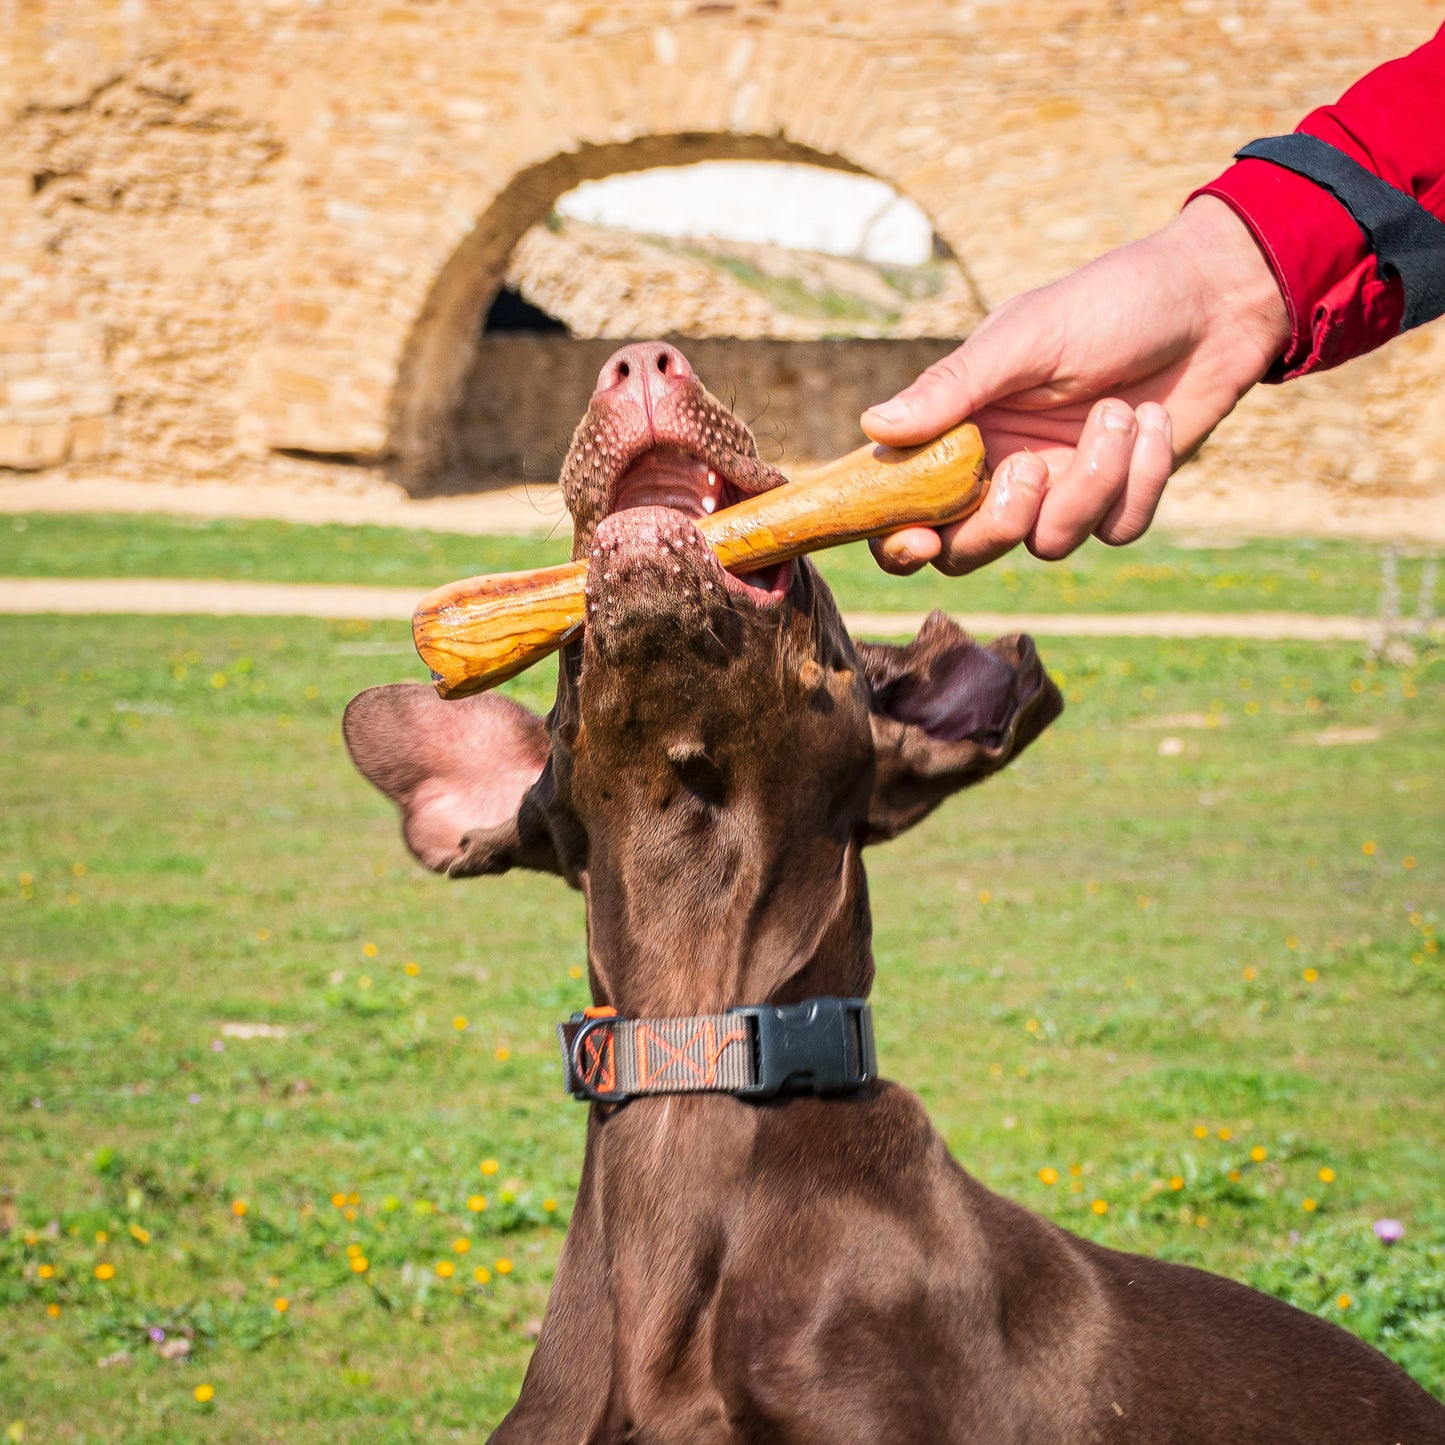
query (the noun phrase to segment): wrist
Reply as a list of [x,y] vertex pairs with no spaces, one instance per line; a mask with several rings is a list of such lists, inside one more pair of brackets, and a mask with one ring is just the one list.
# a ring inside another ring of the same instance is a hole
[[1272,263],[1248,226],[1229,204],[1209,194],[1192,198],[1167,230],[1177,230],[1180,254],[1193,271],[1203,307],[1204,324],[1209,332],[1229,335],[1258,355],[1257,373],[1248,382],[1251,386],[1290,348],[1292,331],[1289,307]]

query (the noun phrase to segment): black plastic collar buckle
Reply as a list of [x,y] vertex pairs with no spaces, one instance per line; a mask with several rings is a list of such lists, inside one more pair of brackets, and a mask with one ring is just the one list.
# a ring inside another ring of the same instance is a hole
[[770,1097],[782,1092],[822,1095],[860,1089],[878,1075],[870,1005],[860,998],[819,997],[794,1005],[739,1006],[729,1012],[752,1020],[755,1031],[756,1082],[736,1091],[740,1097]]

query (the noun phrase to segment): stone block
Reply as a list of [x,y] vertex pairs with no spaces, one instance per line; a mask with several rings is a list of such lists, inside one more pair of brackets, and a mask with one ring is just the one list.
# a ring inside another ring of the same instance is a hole
[[70,456],[77,461],[88,461],[107,455],[112,445],[110,416],[85,417],[73,423],[70,429]]
[[6,384],[10,405],[17,407],[42,407],[58,398],[59,388],[51,377],[43,375],[12,377]]

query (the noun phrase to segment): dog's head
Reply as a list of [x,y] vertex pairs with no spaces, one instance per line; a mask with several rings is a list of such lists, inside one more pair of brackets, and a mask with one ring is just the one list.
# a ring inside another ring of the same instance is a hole
[[574,524],[574,556],[589,558],[585,631],[562,654],[556,703],[546,720],[494,693],[446,703],[421,684],[371,688],[348,706],[343,730],[356,766],[401,808],[406,843],[426,866],[459,878],[521,866],[559,872],[586,892],[594,990],[626,1013],[693,1012],[745,1001],[865,992],[871,979],[868,912],[860,849],[915,824],[950,794],[998,770],[1057,715],[1063,704],[1026,636],[979,646],[939,613],[904,647],[853,642],[816,570],[804,559],[739,578],[723,570],[692,522],[785,480],[759,459],[750,432],[701,385],[677,349],[658,343],[626,347],[608,361],[564,463],[561,481]]

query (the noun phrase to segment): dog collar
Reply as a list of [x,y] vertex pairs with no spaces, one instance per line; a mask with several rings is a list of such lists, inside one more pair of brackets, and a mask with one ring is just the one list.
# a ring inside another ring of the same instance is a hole
[[817,997],[792,1005],[739,1006],[722,1013],[666,1018],[621,1018],[612,1008],[591,1008],[558,1025],[567,1091],[577,1098],[612,1103],[647,1095],[700,1092],[726,1093],[745,1098],[765,1098],[781,1093],[824,1095],[858,1090],[878,1076],[870,1006],[861,998]]

